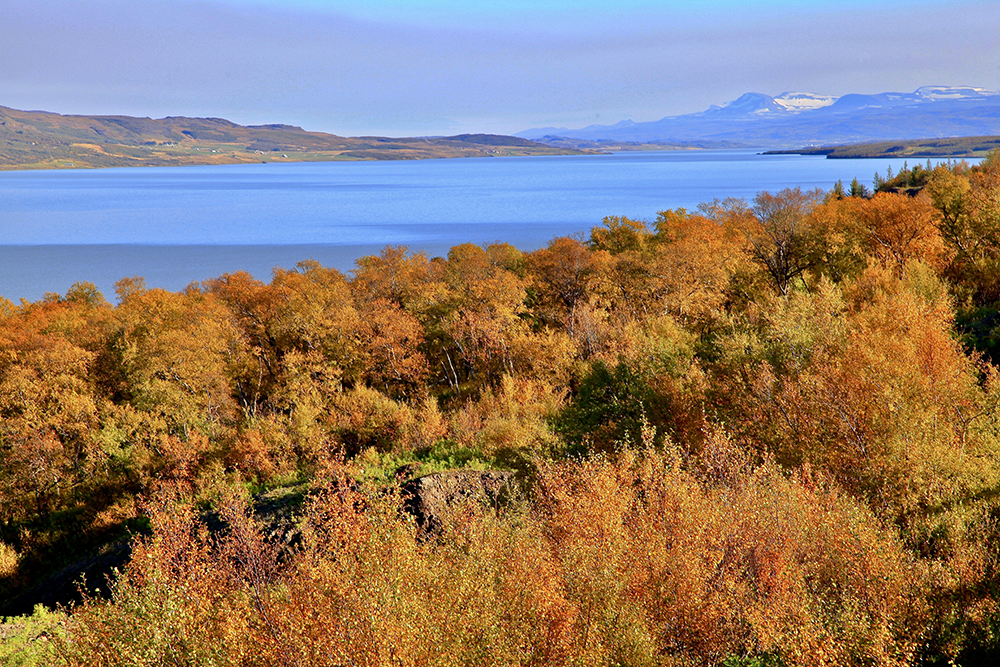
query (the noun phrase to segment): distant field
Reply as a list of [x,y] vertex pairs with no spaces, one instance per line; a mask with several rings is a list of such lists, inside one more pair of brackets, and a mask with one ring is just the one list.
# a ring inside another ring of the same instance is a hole
[[768,151],[764,154],[824,155],[832,159],[871,158],[896,158],[913,157],[917,158],[966,157],[982,157],[991,151],[1000,149],[1000,136],[980,136],[931,139],[876,142],[837,146],[816,147],[787,150]]

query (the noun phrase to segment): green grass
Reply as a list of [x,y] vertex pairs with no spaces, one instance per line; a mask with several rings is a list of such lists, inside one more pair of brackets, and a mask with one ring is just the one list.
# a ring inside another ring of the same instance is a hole
[[0,665],[7,667],[45,667],[56,663],[58,659],[57,647],[60,639],[64,637],[69,615],[60,611],[51,611],[39,604],[35,609],[33,615],[0,619]]

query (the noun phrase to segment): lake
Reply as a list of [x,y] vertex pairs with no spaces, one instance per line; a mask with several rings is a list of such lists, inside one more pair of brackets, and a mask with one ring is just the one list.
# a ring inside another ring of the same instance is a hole
[[301,260],[312,259],[347,272],[358,258],[392,243],[438,256],[457,243],[506,241],[526,251],[541,247],[555,236],[584,233],[610,214],[652,220],[659,210],[681,207],[693,209],[700,203],[730,196],[751,198],[759,191],[795,187],[829,189],[838,179],[847,184],[855,177],[870,187],[875,172],[898,171],[903,160],[830,160],[813,156],[762,156],[750,151],[621,152],[613,155],[450,159],[406,161],[297,163],[187,167],[0,172],[0,296],[36,300],[48,292],[64,294],[74,281],[92,281],[112,301],[115,281],[125,276],[142,275],[149,286],[180,290],[188,284],[244,268],[266,282],[275,266],[290,268]]

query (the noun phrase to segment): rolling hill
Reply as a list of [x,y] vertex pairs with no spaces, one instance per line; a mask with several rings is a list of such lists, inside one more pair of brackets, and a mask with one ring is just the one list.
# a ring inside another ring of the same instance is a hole
[[466,134],[448,137],[389,138],[383,137],[345,137],[324,133],[307,131],[299,127],[279,124],[243,126],[221,118],[170,117],[158,119],[117,116],[64,115],[40,111],[20,111],[0,106],[0,169],[117,167],[339,160],[370,160],[521,155],[570,154],[592,151],[552,146],[517,137],[483,134]]

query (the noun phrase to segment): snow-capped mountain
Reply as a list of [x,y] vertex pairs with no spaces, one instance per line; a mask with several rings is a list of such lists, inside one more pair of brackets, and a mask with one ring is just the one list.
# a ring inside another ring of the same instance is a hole
[[803,111],[816,109],[831,105],[838,99],[833,96],[812,93],[786,92],[774,97],[759,93],[746,93],[736,100],[722,106],[713,106],[705,113],[709,114],[734,116],[743,115],[753,115],[760,116],[773,113],[797,113]]
[[759,93],[746,93],[737,99],[721,107],[713,106],[703,114],[718,117],[724,116],[733,118],[740,117],[759,117],[770,114],[786,112],[786,108],[776,102],[775,98]]
[[924,86],[911,93],[848,94],[838,97],[806,92],[784,92],[775,97],[757,92],[747,93],[724,105],[711,107],[705,111],[648,122],[623,121],[609,126],[594,125],[576,130],[564,128],[539,128],[518,133],[520,137],[544,141],[547,136],[588,141],[635,142],[725,142],[772,148],[884,140],[987,135],[1000,135],[1000,93],[982,88],[964,86]]

